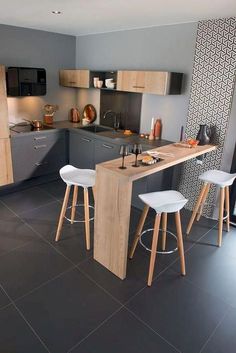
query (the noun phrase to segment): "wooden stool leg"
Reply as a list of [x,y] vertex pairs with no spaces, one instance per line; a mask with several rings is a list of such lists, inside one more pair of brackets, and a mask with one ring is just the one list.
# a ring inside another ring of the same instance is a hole
[[228,216],[226,220],[227,230],[228,233],[230,230],[230,208],[229,193],[229,186],[227,186],[225,190],[225,208]]
[[218,234],[218,246],[220,247],[222,243],[222,239],[223,223],[224,204],[225,189],[226,188],[220,188],[220,195],[219,212],[219,217]]
[[165,251],[166,249],[166,238],[167,222],[167,213],[163,213],[162,216],[162,251]]
[[64,198],[62,207],[59,219],[56,235],[55,241],[57,242],[59,240],[63,223],[65,214],[66,213],[66,209],[68,204],[68,202],[71,186],[67,185]]
[[149,210],[149,206],[145,205],[136,230],[133,243],[130,251],[129,258],[132,259],[137,246],[140,235],[143,229],[144,224]]
[[156,252],[157,248],[159,231],[160,224],[161,214],[157,214],[155,218],[155,221],[153,235],[152,244],[150,261],[148,277],[148,286],[151,286],[153,277],[154,268],[156,256]]
[[78,186],[76,185],[74,186],[73,197],[72,203],[71,214],[71,224],[75,223],[74,222],[76,207],[78,195]]
[[180,216],[180,212],[179,211],[175,213],[175,219],[177,234],[177,238],[178,248],[180,259],[181,273],[184,277],[186,275],[185,262],[184,250],[183,243],[182,229]]
[[208,184],[206,183],[205,182],[200,193],[199,197],[195,206],[193,210],[192,215],[189,222],[186,232],[186,233],[188,236],[190,232],[194,221],[196,217],[198,210],[201,204],[202,200],[203,197]]
[[198,214],[196,220],[199,221],[201,217],[203,208],[204,205],[209,192],[210,186],[212,184],[208,184],[206,188],[202,199],[201,204],[199,208]]
[[90,219],[89,212],[89,204],[88,189],[86,188],[84,188],[84,206],[85,224],[85,229],[86,245],[86,249],[89,250],[90,250],[90,226],[89,217]]

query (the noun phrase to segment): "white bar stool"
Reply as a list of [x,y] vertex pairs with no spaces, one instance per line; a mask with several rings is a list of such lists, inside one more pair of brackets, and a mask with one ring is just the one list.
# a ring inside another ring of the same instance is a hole
[[[94,192],[95,178],[96,173],[94,170],[86,169],[82,169],[76,168],[71,165],[67,165],[61,168],[59,172],[62,179],[67,185],[60,215],[57,229],[55,241],[57,242],[60,237],[64,218],[68,219],[72,224],[75,222],[84,222],[85,224],[86,245],[86,249],[89,250],[90,248],[90,219],[89,213],[89,209],[94,207],[89,205],[88,187],[92,187]],[[77,206],[84,206],[85,219],[81,221],[75,220],[75,212]],[[84,193],[84,204],[77,204],[78,192],[78,186],[83,187]],[[72,206],[67,207],[71,186],[74,186],[73,197],[72,202]],[[65,217],[66,211],[67,209],[71,209],[71,219]]]
[[[223,220],[226,219],[227,231],[231,230],[230,229],[230,209],[229,192],[229,188],[233,183],[236,177],[236,174],[232,174],[225,172],[217,170],[209,170],[200,175],[199,178],[203,182],[203,186],[195,206],[192,213],[187,229],[186,234],[189,235],[195,218],[198,222],[202,214],[202,210],[207,198],[209,190],[212,184],[216,185],[216,186],[220,187],[219,212],[219,216],[218,221],[219,219],[218,232],[218,246],[220,247],[222,243]],[[225,204],[226,216],[224,218],[224,202]]]
[[[137,227],[133,243],[131,249],[130,253],[129,258],[132,259],[139,240],[142,246],[143,244],[141,239],[143,235],[149,231],[153,231],[152,245],[151,249],[144,247],[151,252],[149,269],[148,278],[148,286],[151,286],[152,282],[155,262],[156,257],[156,253],[171,253],[164,251],[166,247],[166,234],[169,233],[173,235],[177,240],[177,248],[170,252],[172,252],[178,249],[180,258],[181,268],[181,274],[184,275],[186,274],[185,268],[185,264],[183,243],[182,230],[180,216],[180,211],[184,206],[188,200],[184,198],[182,194],[176,191],[172,190],[167,191],[155,192],[139,195],[140,198],[145,204],[144,208]],[[142,232],[143,228],[149,209],[149,207],[153,208],[156,212],[155,220],[154,229],[149,229]],[[167,213],[175,213],[175,218],[177,234],[177,237],[172,233],[167,230]],[[157,252],[158,239],[160,227],[161,216],[162,214],[162,252]]]

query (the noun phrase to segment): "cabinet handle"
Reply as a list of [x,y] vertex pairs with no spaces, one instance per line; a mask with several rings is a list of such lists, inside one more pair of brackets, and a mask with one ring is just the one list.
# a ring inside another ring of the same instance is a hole
[[46,145],[38,145],[34,146],[34,149],[46,148],[48,146]]
[[84,141],[89,142],[91,142],[91,140],[87,138],[82,137],[81,139]]
[[34,140],[42,140],[48,138],[45,136],[42,136],[38,137],[34,137]]
[[144,86],[139,86],[135,85],[137,86],[133,86],[133,88],[137,88],[144,89],[146,87]]
[[35,166],[40,166],[48,164],[48,162],[37,162],[36,161]]
[[113,149],[115,147],[105,144],[102,145],[102,146],[109,149]]
[[76,82],[74,81],[69,81],[70,84],[76,84]]

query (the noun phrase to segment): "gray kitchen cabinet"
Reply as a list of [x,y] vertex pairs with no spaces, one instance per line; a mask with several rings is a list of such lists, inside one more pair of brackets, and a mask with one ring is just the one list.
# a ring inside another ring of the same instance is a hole
[[147,177],[140,179],[133,182],[132,195],[132,206],[134,206],[140,209],[143,209],[144,204],[143,203],[138,196],[139,195],[145,193],[147,193]]
[[75,131],[70,131],[69,140],[69,163],[74,166],[80,168],[90,169],[94,169],[94,140],[92,136],[90,138],[90,134],[87,134]]
[[120,157],[119,153],[120,147],[120,145],[113,144],[109,142],[110,143],[105,142],[102,140],[96,139],[95,142],[94,156],[95,164],[101,163],[110,160],[115,159]]
[[173,168],[169,168],[167,169],[151,175],[147,177],[147,192],[151,192],[167,190],[171,189],[172,187]]
[[61,167],[65,165],[67,161],[66,152],[66,140],[65,131],[55,131],[45,132],[41,131],[41,132],[13,136],[11,139],[14,181],[17,182],[44,175],[56,172],[58,172]]

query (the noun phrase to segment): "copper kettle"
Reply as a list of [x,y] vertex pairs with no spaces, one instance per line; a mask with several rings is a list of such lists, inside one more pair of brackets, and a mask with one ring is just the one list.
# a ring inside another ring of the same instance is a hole
[[72,123],[76,123],[80,122],[80,116],[79,112],[77,108],[72,108],[70,111],[70,120]]

